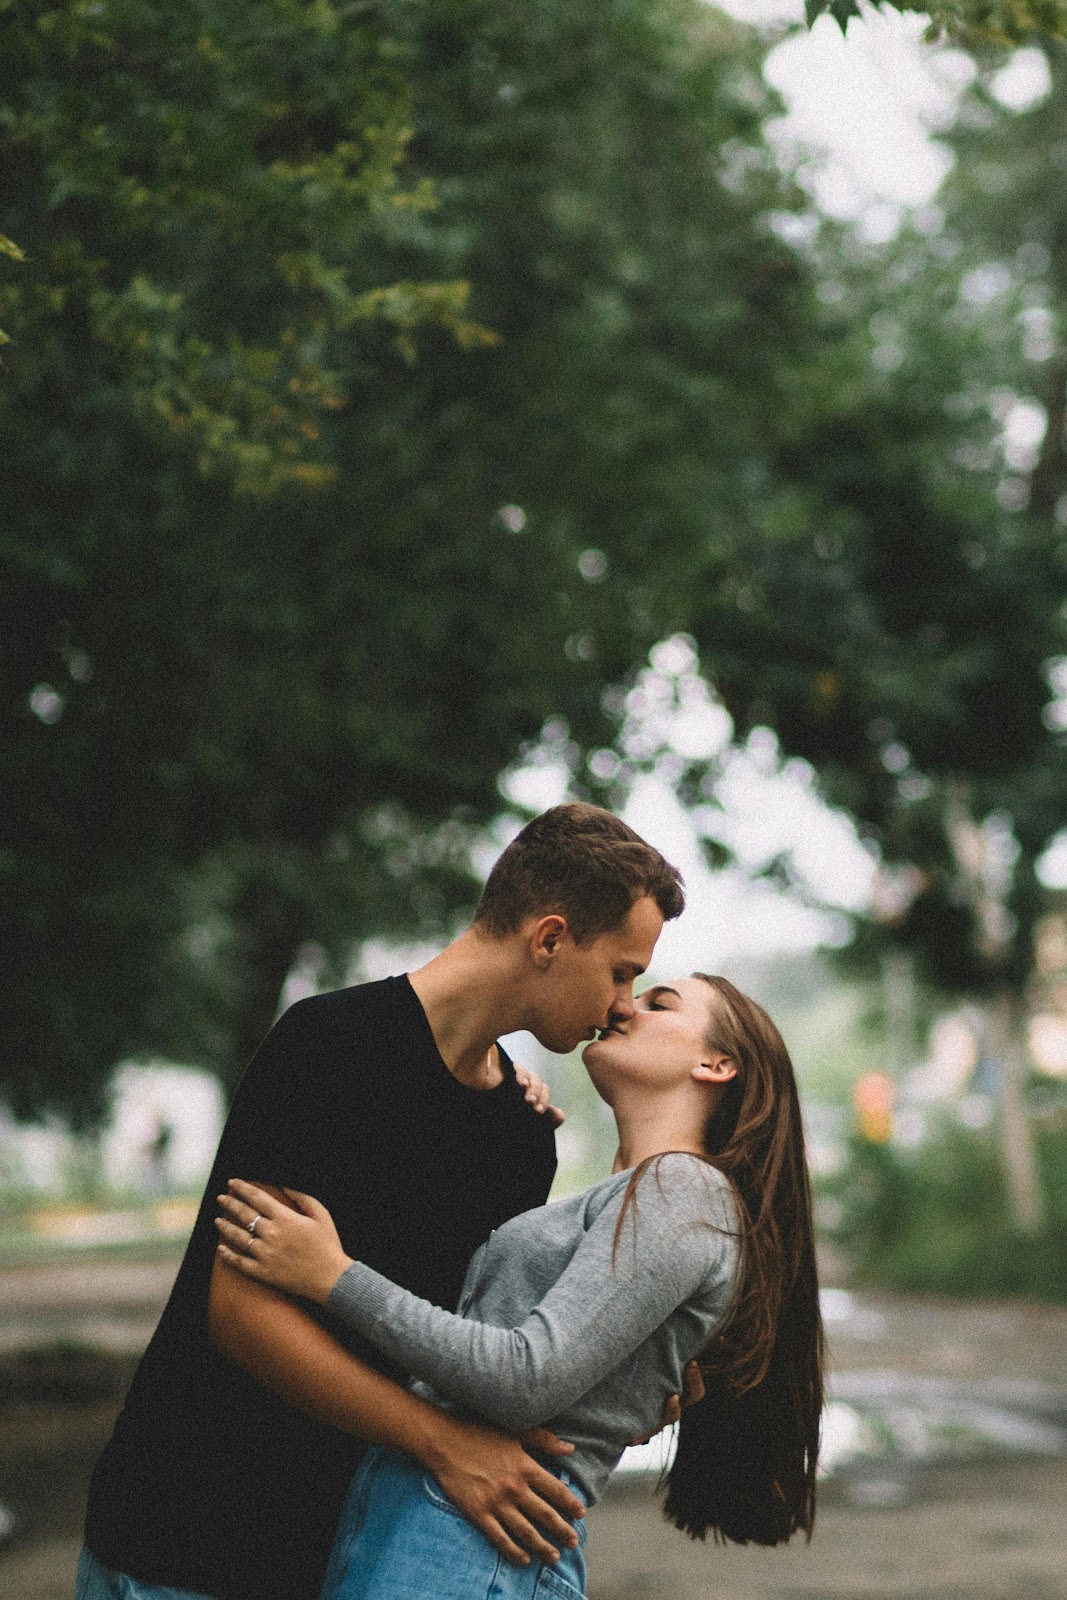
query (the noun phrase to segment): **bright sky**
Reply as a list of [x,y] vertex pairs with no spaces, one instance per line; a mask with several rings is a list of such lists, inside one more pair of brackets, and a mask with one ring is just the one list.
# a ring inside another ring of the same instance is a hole
[[[837,217],[862,217],[866,230],[888,238],[899,220],[901,208],[929,206],[950,164],[950,155],[935,136],[950,124],[959,92],[974,78],[974,62],[961,50],[923,44],[924,16],[867,6],[862,20],[851,20],[845,37],[832,17],[822,16],[810,31],[805,26],[779,43],[768,59],[766,77],[785,99],[788,111],[773,133],[782,150],[808,150],[815,159],[807,178],[821,207]],[[1042,51],[1025,48],[1015,52],[994,81],[994,93],[1011,109],[1023,109],[1048,90],[1048,69]],[[714,0],[722,10],[743,21],[771,27],[785,23],[803,23],[803,0]]]
[[[863,909],[870,894],[875,864],[847,818],[825,806],[816,795],[811,767],[801,761],[782,762],[776,741],[769,729],[756,729],[742,748],[733,744],[733,722],[699,675],[699,662],[691,640],[679,635],[656,646],[627,701],[619,747],[651,768],[635,782],[623,814],[627,821],[680,868],[687,886],[687,909],[681,918],[667,926],[656,948],[656,974],[695,970],[728,969],[732,960],[844,941],[849,930],[843,911]],[[506,775],[502,785],[506,797],[530,810],[542,810],[566,797],[569,775],[566,765],[548,749],[536,760]],[[713,762],[708,802],[687,816],[671,786],[681,758]],[[785,855],[803,888],[803,897],[785,894],[758,876],[761,869]],[[708,868],[699,839],[703,834],[729,847],[735,864],[715,871]],[[502,834],[480,864],[487,870],[506,837]]]

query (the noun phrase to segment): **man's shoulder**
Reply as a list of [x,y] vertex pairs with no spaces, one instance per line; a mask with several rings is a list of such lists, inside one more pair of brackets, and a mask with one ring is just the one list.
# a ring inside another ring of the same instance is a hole
[[303,1031],[321,1034],[336,1029],[348,1030],[377,1022],[402,1008],[404,980],[392,977],[311,995],[295,1002],[283,1012],[276,1025],[284,1025],[289,1032]]

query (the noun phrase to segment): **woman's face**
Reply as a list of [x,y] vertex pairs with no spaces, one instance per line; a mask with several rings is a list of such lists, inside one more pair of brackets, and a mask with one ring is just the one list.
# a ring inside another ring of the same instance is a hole
[[709,1050],[706,1042],[714,993],[708,984],[698,978],[684,978],[653,986],[637,997],[633,1015],[611,1023],[583,1053],[583,1060],[596,1089],[610,1104],[612,1084],[623,1081],[647,1087],[652,1092],[665,1090],[691,1078],[695,1069],[724,1058],[721,1052]]

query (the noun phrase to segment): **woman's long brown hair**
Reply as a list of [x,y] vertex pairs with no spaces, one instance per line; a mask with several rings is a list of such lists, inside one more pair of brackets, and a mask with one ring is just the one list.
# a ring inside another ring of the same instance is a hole
[[[800,1529],[810,1538],[815,1516],[816,1471],[823,1392],[823,1338],[819,1308],[810,1193],[799,1104],[792,1064],[780,1033],[764,1010],[723,978],[696,974],[715,991],[706,1042],[710,1050],[730,1056],[737,1067],[704,1131],[706,1157],[729,1179],[738,1208],[741,1246],[740,1280],[730,1318],[699,1358],[707,1391],[703,1400],[683,1411],[674,1462],[667,1478],[665,1517],[693,1537],[767,1545],[784,1542]],[[629,1199],[647,1164],[636,1169],[627,1194]]]

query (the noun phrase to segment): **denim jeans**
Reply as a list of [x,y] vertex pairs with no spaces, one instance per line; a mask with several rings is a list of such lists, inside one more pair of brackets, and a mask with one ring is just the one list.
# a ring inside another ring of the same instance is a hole
[[[445,1496],[433,1477],[392,1452],[376,1448],[369,1450],[354,1478],[341,1515],[320,1600],[583,1600],[585,1592],[584,1521],[576,1524],[580,1542],[576,1549],[562,1551],[559,1562],[551,1566],[533,1560],[527,1568],[514,1566],[498,1553]],[[563,1481],[577,1494],[574,1483],[563,1474]]]
[[202,1593],[163,1586],[150,1585],[105,1567],[83,1546],[79,1559],[77,1571],[75,1600],[212,1600]]

